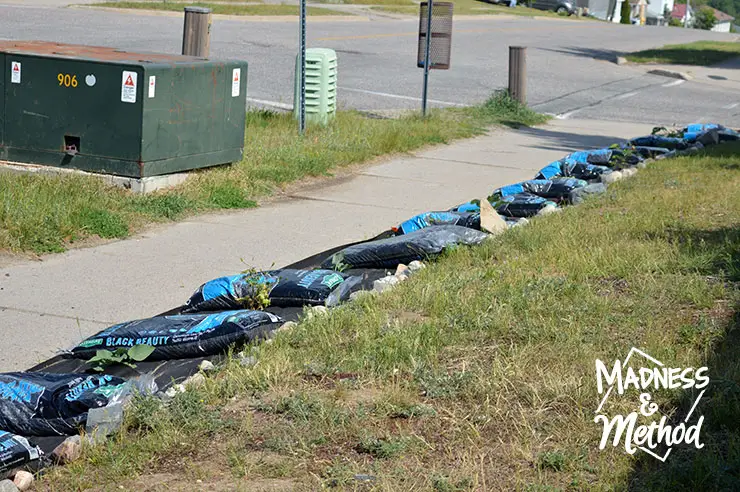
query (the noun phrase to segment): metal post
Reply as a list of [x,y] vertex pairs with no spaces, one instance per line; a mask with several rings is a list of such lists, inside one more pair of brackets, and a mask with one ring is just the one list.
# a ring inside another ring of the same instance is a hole
[[424,75],[422,99],[422,116],[425,117],[427,112],[427,98],[428,80],[430,65],[429,61],[430,57],[430,49],[432,33],[431,34],[432,18],[433,0],[427,0],[427,19],[425,41]]
[[210,48],[210,35],[212,18],[211,9],[199,7],[184,7],[184,22],[182,52],[183,55],[195,56],[204,58],[209,56]]
[[684,19],[684,28],[689,28],[689,18],[690,4],[690,0],[686,0],[686,11]]
[[526,47],[509,46],[509,69],[508,90],[511,97],[523,104],[526,104]]
[[305,71],[306,67],[306,0],[300,0],[300,33],[299,37],[300,51],[300,66],[299,89],[299,131],[302,136],[305,132],[306,125],[305,104],[305,89],[306,75]]

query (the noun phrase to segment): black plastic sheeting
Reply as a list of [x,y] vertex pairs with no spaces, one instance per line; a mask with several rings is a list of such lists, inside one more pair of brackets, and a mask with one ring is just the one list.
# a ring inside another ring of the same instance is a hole
[[[183,359],[140,362],[133,368],[121,365],[111,366],[106,369],[106,374],[124,379],[131,379],[146,375],[153,380],[162,391],[173,385],[184,381],[198,370],[201,363],[206,360],[217,363],[223,359],[224,355]],[[690,137],[701,143],[739,139],[737,132],[714,125],[698,125],[686,129],[685,139],[673,139],[655,135],[634,139],[618,149],[626,148],[631,144],[640,157],[649,158],[671,154],[676,149],[683,149],[689,146],[689,132],[696,132]],[[603,149],[573,154],[544,168],[534,179],[549,179],[557,176],[572,177],[588,180],[598,179],[608,168],[594,164],[602,157],[609,161],[616,152]],[[292,269],[317,269],[335,254],[348,248],[373,241],[391,238],[398,234],[388,229],[374,238],[334,247],[285,266]],[[33,367],[28,371],[62,374],[75,373],[83,375],[92,372],[85,360],[64,358],[56,356]],[[391,273],[385,269],[350,269],[343,272],[348,275],[359,275],[362,279],[353,290],[371,290],[374,281]],[[280,307],[272,306],[264,310],[278,316],[287,321],[299,321],[304,311],[304,307]],[[33,437],[32,442],[48,453],[63,441],[66,437]],[[583,195],[603,192],[605,187],[599,183],[579,190],[575,202],[579,201]],[[187,307],[183,304],[159,315],[181,314]],[[720,130],[720,138],[703,135],[712,127]],[[585,157],[579,163],[577,157]],[[523,220],[506,218],[510,221]]]

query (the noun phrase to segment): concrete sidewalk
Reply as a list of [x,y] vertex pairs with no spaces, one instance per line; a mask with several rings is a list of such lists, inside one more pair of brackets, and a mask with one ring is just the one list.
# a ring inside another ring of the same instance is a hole
[[547,126],[517,130],[495,129],[485,136],[436,147],[371,165],[350,176],[326,181],[293,193],[290,198],[274,201],[260,208],[225,214],[202,215],[170,226],[157,228],[127,240],[45,257],[40,261],[22,261],[0,269],[0,371],[23,370],[111,324],[154,315],[182,304],[203,281],[253,267],[260,269],[282,266],[334,246],[368,238],[420,212],[447,209],[467,200],[484,196],[496,187],[532,178],[538,169],[572,151],[603,146],[628,138],[649,133],[651,126],[645,125],[580,120],[555,120]]

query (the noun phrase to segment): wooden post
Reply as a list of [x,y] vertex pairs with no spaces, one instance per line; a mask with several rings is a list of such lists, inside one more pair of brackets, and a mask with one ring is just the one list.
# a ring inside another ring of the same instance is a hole
[[209,56],[210,48],[210,35],[212,16],[211,9],[199,7],[185,7],[182,52],[183,55],[193,56],[205,58]]
[[521,103],[526,105],[526,47],[509,46],[509,71],[508,88],[510,96]]

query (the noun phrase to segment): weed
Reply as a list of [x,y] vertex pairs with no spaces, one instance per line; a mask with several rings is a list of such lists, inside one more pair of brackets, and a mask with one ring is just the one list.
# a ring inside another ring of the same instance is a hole
[[358,453],[365,453],[379,459],[387,459],[395,457],[404,451],[408,445],[408,439],[400,438],[389,438],[387,439],[371,437],[366,437],[361,440],[355,448]]
[[541,469],[548,469],[559,472],[565,469],[567,461],[566,455],[559,451],[550,451],[539,454],[537,462],[537,466]]

